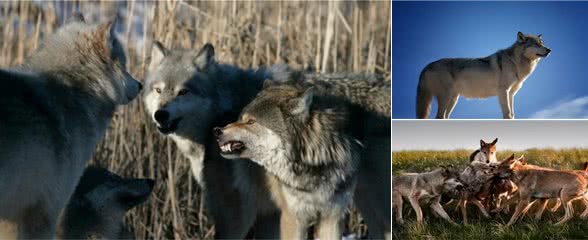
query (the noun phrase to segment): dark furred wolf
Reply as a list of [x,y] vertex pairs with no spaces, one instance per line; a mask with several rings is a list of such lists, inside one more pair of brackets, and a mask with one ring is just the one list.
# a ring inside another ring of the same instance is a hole
[[[281,224],[281,239],[303,239],[306,235],[307,226],[317,223],[319,239],[340,239],[342,230],[342,218],[353,197],[367,223],[372,238],[386,238],[390,230],[390,120],[389,109],[379,107],[390,103],[390,81],[368,82],[359,80],[331,81],[325,76],[326,81],[317,81],[311,77],[293,73],[285,84],[267,80],[264,88],[250,104],[245,107],[238,121],[221,128],[215,129],[222,155],[232,159],[247,158],[262,166],[270,173],[278,178],[281,186],[280,196],[276,199],[282,211]],[[352,86],[364,86],[364,88],[356,88]]]
[[9,70],[0,70],[0,220],[18,224],[19,238],[29,238],[46,239],[54,237],[58,215],[66,204],[95,149],[97,143],[101,141],[117,106],[128,103],[138,95],[141,85],[126,72],[126,59],[122,46],[114,35],[114,21],[96,25],[86,24],[80,15],[75,15],[73,19],[44,40],[41,45],[26,61],[22,66]]
[[190,161],[192,173],[203,190],[207,212],[212,219],[215,226],[215,238],[245,238],[252,225],[255,229],[255,238],[278,238],[279,211],[271,199],[270,191],[275,182],[274,177],[268,174],[259,166],[249,161],[230,161],[221,157],[212,132],[213,127],[224,125],[237,119],[239,113],[246,104],[250,102],[261,89],[264,80],[268,78],[277,79],[288,73],[285,66],[277,66],[269,69],[243,70],[235,66],[217,63],[214,57],[214,47],[207,43],[201,50],[178,49],[167,49],[160,43],[156,42],[152,50],[152,57],[146,80],[146,87],[143,97],[147,112],[159,131],[173,140],[178,148]]
[[154,184],[154,180],[148,179],[123,178],[103,168],[92,166],[87,167],[66,207],[61,215],[57,230],[57,237],[60,239],[132,239],[135,237],[132,232],[125,228],[123,223],[123,219],[127,211],[146,200],[153,189]]

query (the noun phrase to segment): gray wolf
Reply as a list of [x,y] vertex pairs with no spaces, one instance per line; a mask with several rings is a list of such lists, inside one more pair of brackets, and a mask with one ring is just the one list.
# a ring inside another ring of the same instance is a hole
[[[517,194],[518,196],[518,202],[515,211],[506,226],[513,225],[520,215],[528,211],[531,206],[531,200],[550,198],[559,198],[563,205],[565,210],[565,214],[563,218],[554,225],[560,225],[570,220],[573,216],[573,210],[572,202],[579,199],[585,199],[588,185],[588,180],[583,176],[572,171],[533,169],[525,168],[520,161],[522,158],[515,159],[513,155],[498,165],[498,175],[503,178],[508,178],[516,184],[518,188]],[[580,215],[584,218],[588,215],[588,208]]]
[[432,171],[424,173],[408,173],[399,175],[393,177],[393,203],[396,213],[396,219],[400,224],[404,224],[402,212],[403,200],[407,198],[417,215],[417,223],[422,224],[423,218],[423,214],[421,208],[421,201],[429,200],[431,208],[436,214],[454,225],[458,225],[448,215],[440,203],[442,195],[448,193],[456,195],[456,192],[463,191],[464,186],[460,181],[457,173],[446,167],[442,167]]
[[61,239],[130,239],[134,238],[134,234],[126,228],[123,223],[123,218],[128,210],[143,202],[149,197],[154,185],[154,181],[150,179],[123,178],[103,168],[92,166],[88,166],[84,172],[74,192],[60,217],[57,230],[57,237]]
[[87,162],[91,157],[98,142],[102,139],[117,106],[128,103],[137,96],[142,86],[125,71],[126,58],[122,46],[114,35],[114,21],[95,25],[85,23],[82,16],[77,16],[44,40],[41,45],[25,62],[22,66],[8,70],[0,70],[0,144],[0,215],[0,219],[17,224],[19,231],[19,238],[50,238],[54,237],[58,215],[73,192]]
[[476,162],[473,162],[473,164],[469,164],[459,175],[459,180],[465,187],[459,194],[459,201],[458,206],[461,210],[463,220],[464,224],[468,224],[467,213],[467,203],[470,202],[477,206],[484,217],[488,218],[490,217],[485,208],[483,201],[492,196],[490,184],[495,175],[495,166]]
[[200,50],[182,49],[168,49],[156,41],[152,49],[151,60],[148,70],[143,98],[147,114],[161,134],[171,138],[185,157],[189,159],[193,175],[204,192],[207,211],[215,225],[215,238],[244,238],[253,226],[256,238],[276,238],[279,234],[279,210],[272,200],[271,189],[275,182],[274,177],[268,174],[259,166],[248,161],[230,161],[220,156],[218,146],[212,134],[213,127],[224,125],[237,119],[239,112],[261,90],[264,79],[279,79],[287,74],[287,67],[280,65],[267,69],[251,70],[244,70],[235,66],[218,63],[214,57],[214,47],[210,44],[205,44]]
[[[363,193],[355,192],[357,202],[372,203],[370,211],[380,211],[382,215],[387,215],[390,211],[389,196],[390,158],[390,119],[386,114],[360,104],[368,102],[366,98],[370,91],[337,91],[346,88],[337,84],[346,85],[351,83],[344,81],[321,82],[321,84],[311,81],[300,75],[292,74],[290,80],[280,84],[273,81],[266,81],[264,89],[242,111],[239,120],[224,127],[215,129],[222,155],[227,158],[234,159],[246,158],[262,166],[281,182],[281,198],[277,201],[282,210],[281,225],[281,239],[300,239],[305,237],[307,228],[313,224],[317,224],[319,239],[335,239],[341,237],[342,218],[353,197],[356,184],[363,178]],[[360,210],[368,220],[368,227],[374,238],[384,238],[389,230],[389,216],[382,216],[379,220],[377,215],[373,216],[358,205]],[[371,193],[367,190],[370,184]],[[387,195],[383,197],[374,194]]]
[[528,35],[518,32],[516,42],[508,48],[500,50],[489,56],[481,58],[446,58],[428,64],[421,72],[417,91],[417,103],[416,108],[417,118],[427,118],[429,114],[432,98],[436,97],[438,104],[437,118],[449,118],[460,96],[468,98],[487,98],[497,95],[504,118],[514,119],[514,96],[538,64],[539,60],[547,56],[552,51],[544,45],[541,35]]

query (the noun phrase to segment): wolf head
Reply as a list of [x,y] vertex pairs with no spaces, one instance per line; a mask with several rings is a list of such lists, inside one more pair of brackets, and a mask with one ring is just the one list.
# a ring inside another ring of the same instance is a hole
[[206,44],[199,51],[187,50],[168,50],[160,42],[155,42],[153,48],[146,81],[146,88],[143,96],[147,112],[156,124],[159,131],[164,134],[175,133],[181,133],[195,129],[209,129],[208,126],[212,120],[215,102],[213,77],[218,70],[218,66],[214,58],[214,47],[210,44]]
[[217,136],[222,155],[227,158],[236,158],[267,159],[273,156],[282,154],[293,144],[292,140],[293,129],[308,123],[311,105],[313,104],[314,88],[309,88],[306,90],[287,85],[273,86],[267,85],[250,104],[246,106],[237,122],[229,124],[223,128],[215,128],[213,133]]
[[480,143],[480,153],[482,154],[483,162],[488,163],[493,163],[497,162],[496,155],[496,144],[498,140],[498,138],[497,138],[490,143],[487,143],[483,140],[481,138]]
[[507,158],[500,162],[501,163],[497,166],[496,173],[500,178],[508,178],[512,175],[514,170],[520,169],[522,167],[526,164],[526,159],[524,155],[516,159],[514,154],[511,155],[511,156]]
[[544,44],[542,39],[542,35],[540,34],[536,36],[530,34],[526,35],[518,31],[517,36],[517,41],[515,44],[516,48],[522,49],[522,55],[526,58],[530,60],[536,60],[543,57],[547,57],[551,51],[551,49],[547,48]]
[[53,74],[55,78],[62,79],[67,84],[115,105],[128,103],[137,96],[142,87],[141,83],[134,79],[126,70],[126,57],[122,45],[115,36],[116,19],[105,23],[94,25],[86,23],[81,14],[74,14],[66,24],[42,42],[39,49],[28,58],[23,67],[38,72]]
[[458,172],[452,169],[452,166],[443,166],[438,170],[443,178],[443,190],[445,193],[456,194],[464,189],[464,184],[460,181]]
[[61,238],[72,239],[83,239],[92,237],[96,238],[117,239],[135,237],[126,231],[122,221],[125,214],[128,210],[145,201],[151,193],[154,185],[154,181],[150,179],[143,179],[123,178],[112,173],[102,168],[92,167],[88,167],[85,171],[60,219],[58,234]]

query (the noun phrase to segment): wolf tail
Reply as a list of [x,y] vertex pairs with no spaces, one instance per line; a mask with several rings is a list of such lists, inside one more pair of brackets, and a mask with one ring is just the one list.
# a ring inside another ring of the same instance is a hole
[[588,172],[588,162],[584,162],[584,164],[582,170]]
[[423,70],[420,75],[419,79],[419,83],[417,88],[416,111],[416,117],[420,119],[424,119],[428,118],[430,112],[432,99],[432,93],[427,89],[425,85],[423,76],[425,71]]

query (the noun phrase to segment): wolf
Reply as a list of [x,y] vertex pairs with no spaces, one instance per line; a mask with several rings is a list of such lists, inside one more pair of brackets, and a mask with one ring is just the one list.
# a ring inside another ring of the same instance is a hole
[[58,215],[73,192],[87,162],[91,157],[98,142],[102,139],[117,106],[128,103],[137,96],[142,85],[126,71],[126,58],[121,44],[115,36],[114,30],[115,20],[99,24],[87,24],[81,15],[77,14],[66,24],[44,40],[39,48],[28,57],[24,64],[15,68],[0,70],[0,152],[0,218],[18,225],[19,238],[50,238],[54,237]]
[[438,215],[453,225],[458,225],[448,215],[440,203],[442,195],[448,193],[454,195],[458,192],[463,191],[464,185],[460,182],[458,173],[447,167],[442,167],[426,173],[406,173],[393,177],[393,203],[396,214],[396,219],[400,224],[404,223],[402,214],[403,198],[408,199],[417,215],[417,223],[422,224],[423,216],[420,205],[422,200],[429,200],[431,209]]
[[[498,167],[498,175],[503,178],[508,178],[516,184],[518,188],[518,202],[515,211],[506,226],[511,226],[518,219],[520,215],[528,211],[531,206],[531,200],[549,198],[559,198],[564,206],[565,214],[563,218],[554,225],[560,225],[570,220],[573,216],[573,201],[586,198],[587,194],[588,180],[583,176],[572,171],[533,169],[525,168],[520,158],[515,159],[513,155],[501,163]],[[588,208],[581,215],[582,219],[588,216]]]
[[212,134],[213,127],[224,125],[237,119],[239,112],[261,89],[265,79],[281,79],[289,73],[286,64],[255,70],[245,70],[236,66],[219,63],[214,58],[214,47],[210,44],[205,44],[200,50],[182,49],[167,49],[159,42],[154,42],[146,79],[146,86],[143,95],[146,112],[160,133],[172,139],[182,154],[189,159],[192,173],[204,193],[206,209],[215,224],[215,238],[245,238],[252,226],[256,237],[263,238],[277,238],[279,234],[279,210],[272,199],[272,189],[277,187],[275,178],[267,173],[259,166],[248,161],[230,161],[220,156],[218,146]]
[[[282,211],[281,220],[281,239],[300,239],[305,237],[307,227],[313,224],[318,225],[318,237],[322,239],[335,239],[341,237],[342,218],[345,210],[353,198],[355,187],[362,184],[361,192],[355,192],[355,200],[362,214],[366,218],[371,238],[384,238],[390,230],[389,224],[390,200],[390,164],[389,160],[390,140],[390,119],[385,114],[359,104],[366,101],[370,91],[337,91],[346,88],[335,86],[350,84],[344,81],[334,81],[320,84],[310,81],[305,81],[305,75],[291,74],[289,80],[284,82],[266,81],[263,90],[242,110],[239,120],[222,128],[215,128],[215,133],[223,156],[230,159],[248,159],[260,165],[279,180],[281,184],[281,195],[277,201]],[[381,216],[371,214],[379,211]]]
[[498,163],[498,162],[496,158],[496,146],[498,139],[499,138],[495,138],[491,143],[487,143],[483,140],[481,138],[480,143],[480,148],[473,152],[472,153],[469,158],[471,164],[479,163],[488,164],[494,164]]
[[518,32],[516,42],[508,48],[500,50],[489,56],[481,58],[446,58],[428,64],[421,72],[417,89],[416,108],[417,118],[425,118],[429,116],[430,108],[433,96],[437,99],[438,107],[436,118],[449,118],[460,96],[468,98],[486,98],[494,96],[498,96],[504,119],[511,119],[515,117],[514,110],[514,97],[525,81],[534,70],[541,58],[547,57],[552,50],[544,45],[541,34],[537,35],[525,34]]
[[468,224],[467,213],[467,203],[470,202],[477,206],[484,217],[489,218],[490,216],[487,212],[483,202],[483,201],[492,196],[491,187],[489,184],[495,175],[495,166],[491,165],[473,162],[476,164],[470,164],[460,173],[459,178],[460,182],[466,186],[459,194],[459,201],[458,206],[461,210],[463,220],[464,224]]
[[57,238],[62,239],[130,239],[134,238],[134,234],[125,227],[123,223],[123,218],[126,212],[132,208],[145,201],[149,196],[154,186],[154,180],[148,179],[123,178],[103,168],[95,166],[88,166],[85,170],[74,192],[62,213],[58,223],[57,234]]

